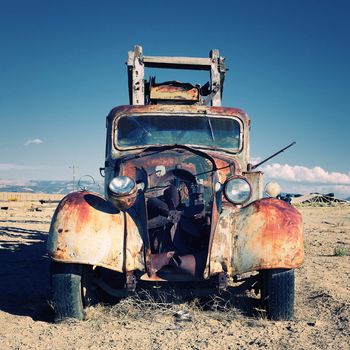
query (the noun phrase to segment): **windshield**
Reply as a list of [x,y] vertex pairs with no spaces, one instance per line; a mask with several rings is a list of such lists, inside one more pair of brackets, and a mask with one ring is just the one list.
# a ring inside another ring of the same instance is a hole
[[129,116],[121,117],[116,124],[115,137],[115,143],[117,147],[135,147],[157,145],[186,144],[202,146],[204,147],[239,150],[240,146],[240,124],[238,120],[230,118],[203,116],[198,117],[180,116],[166,116],[144,115],[142,116]]

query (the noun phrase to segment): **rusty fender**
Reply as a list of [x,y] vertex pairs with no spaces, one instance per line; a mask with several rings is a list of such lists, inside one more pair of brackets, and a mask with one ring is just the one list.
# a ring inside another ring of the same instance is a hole
[[210,259],[210,275],[214,275],[220,272],[224,271],[231,275],[264,269],[279,268],[298,268],[304,260],[303,229],[301,214],[292,206],[285,202],[272,198],[266,198],[255,201],[243,208],[226,207],[221,214],[214,235],[214,239]]
[[77,263],[94,265],[108,268],[120,272],[144,269],[143,243],[137,227],[135,223],[129,214],[118,210],[113,205],[96,194],[84,191],[71,193],[61,200],[57,208],[52,219],[48,240],[48,254],[53,260],[66,263]]

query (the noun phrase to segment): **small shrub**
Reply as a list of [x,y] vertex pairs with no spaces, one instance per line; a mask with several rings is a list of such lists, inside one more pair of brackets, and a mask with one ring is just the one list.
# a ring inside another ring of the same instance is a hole
[[344,245],[339,245],[334,248],[334,256],[343,256],[350,255],[350,249],[348,248]]

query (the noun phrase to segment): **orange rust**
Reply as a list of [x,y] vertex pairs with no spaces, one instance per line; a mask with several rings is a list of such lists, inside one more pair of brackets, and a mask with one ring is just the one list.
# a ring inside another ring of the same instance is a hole
[[168,280],[163,278],[162,278],[155,274],[151,275],[149,275],[145,273],[146,274],[143,274],[140,278],[140,280],[144,281],[155,282],[165,282]]
[[211,265],[212,253],[217,253],[213,250],[213,246],[215,241],[215,233],[217,225],[219,218],[219,213],[217,209],[216,197],[214,195],[213,197],[213,201],[211,219],[210,235],[208,247],[208,254],[206,264],[204,271],[204,277],[208,279],[212,272],[211,269]]
[[[301,216],[296,214],[296,210],[285,202],[272,198],[268,201],[257,201],[252,204],[256,209],[258,211],[265,217],[265,224],[264,228],[259,237],[259,241],[254,242],[261,245],[265,243],[265,241],[270,241],[277,245],[276,239],[279,235],[279,231],[283,232],[289,242],[296,242],[299,240],[299,236],[295,234],[295,230],[302,225],[302,221]],[[278,227],[278,231],[276,231],[276,227]]]
[[126,210],[128,209],[135,203],[137,195],[137,188],[135,185],[134,187],[129,194],[123,195],[119,195],[119,196],[111,192],[108,194],[110,202],[117,208],[121,210]]
[[[143,168],[152,172],[157,165],[164,165],[165,167],[174,168],[180,164],[181,164],[181,169],[187,170],[195,174],[196,170],[195,165],[189,162],[189,158],[193,157],[193,154],[185,153],[178,153],[174,151],[169,151],[162,153],[143,157],[131,160],[122,164],[121,174],[135,178],[136,174],[136,168]],[[210,152],[206,152],[214,159],[216,164],[218,168],[227,167],[227,168],[218,171],[224,174],[231,174],[231,170],[229,166],[231,163],[233,169],[236,173],[240,173],[240,168],[238,163],[230,156],[219,156]],[[209,160],[203,159],[203,163],[208,164],[208,168],[210,167]],[[224,180],[227,179],[225,175]]]
[[[165,152],[159,154],[147,156],[127,162],[123,167],[123,174],[125,171],[134,172],[136,167],[142,167],[150,169],[158,165],[163,165],[167,167],[174,167],[179,164],[179,160],[184,161],[189,155],[179,154],[173,151]],[[195,170],[194,165],[189,163],[180,164],[185,168]],[[132,166],[135,169],[131,170]]]
[[292,268],[299,267],[302,263],[304,258],[302,221],[300,213],[293,207],[287,203],[273,198],[266,198],[254,202],[241,210],[238,216],[236,224],[237,235],[234,242],[235,252],[232,263],[235,271],[245,270],[250,271],[269,268]]
[[66,250],[59,247],[58,246],[55,256],[55,258],[59,260],[65,259],[66,254]]
[[233,249],[232,242],[234,231],[233,222],[234,224],[234,208],[231,204],[230,206],[224,206],[222,213],[220,215],[214,235],[212,247],[211,251],[210,264],[210,275],[214,275],[221,272],[225,272],[231,275],[231,262]]
[[242,110],[237,108],[217,107],[210,106],[192,105],[135,105],[131,106],[129,105],[125,105],[114,108],[108,117],[114,119],[114,117],[120,114],[137,113],[174,113],[203,114],[222,115],[236,117],[240,118],[244,124],[249,125],[249,118],[246,113]]
[[118,209],[123,210],[129,209],[135,202],[137,194],[136,191],[133,193],[125,196],[121,196],[118,198],[111,198],[111,200]]
[[219,155],[208,152],[208,154],[212,156],[214,158],[216,165],[219,170],[218,171],[219,178],[220,182],[224,183],[226,179],[230,176],[234,174],[238,174],[240,173],[240,169],[237,162],[232,157],[219,156]]
[[127,176],[133,179],[137,178],[136,177],[136,168],[134,162],[126,162],[122,164],[122,169],[121,167],[120,175]]
[[151,99],[168,100],[180,100],[199,101],[199,89],[195,87],[189,88],[184,87],[183,85],[178,85],[180,86],[169,84],[164,85],[151,86],[150,97]]
[[[97,194],[85,192],[76,192],[70,194],[64,198],[57,208],[52,221],[48,241],[48,250],[49,254],[52,259],[64,262],[79,263],[94,265],[105,267],[121,272],[125,269],[127,270],[143,269],[144,265],[142,253],[142,249],[143,243],[136,225],[128,214],[124,214],[114,207]],[[125,243],[124,244],[125,222],[127,222],[129,228]],[[127,253],[125,257],[125,249],[127,249]],[[124,267],[124,261],[126,261],[126,267]]]
[[301,265],[304,258],[302,218],[295,208],[286,203],[276,199],[271,198],[258,200],[244,208],[238,209],[229,204],[225,205],[221,214],[214,234],[210,260],[210,275],[214,275],[225,270],[229,275],[261,269],[278,268],[295,268]]
[[144,169],[149,175],[149,185],[152,186],[156,184],[152,182],[155,182],[159,178],[152,178],[152,175],[155,175],[155,169],[157,165],[162,165],[168,169],[166,170],[173,170],[177,168],[180,163],[181,165],[181,169],[186,170],[193,174],[197,174],[196,166],[190,162],[186,162],[188,158],[193,156],[193,154],[185,153],[179,153],[172,151],[164,152],[164,154],[159,154],[147,156],[138,159],[134,159],[123,163],[120,170],[120,175],[128,176],[134,179],[136,178],[136,173],[137,169]]

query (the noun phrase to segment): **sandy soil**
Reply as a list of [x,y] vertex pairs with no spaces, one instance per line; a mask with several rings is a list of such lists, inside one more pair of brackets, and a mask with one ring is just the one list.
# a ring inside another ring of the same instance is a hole
[[[296,310],[295,321],[269,322],[262,311],[255,308],[257,302],[251,294],[233,294],[230,299],[232,306],[219,311],[213,306],[207,310],[200,309],[192,302],[185,302],[172,306],[148,303],[141,304],[130,299],[113,306],[97,306],[87,309],[87,321],[65,324],[53,324],[49,300],[48,259],[45,255],[45,243],[50,220],[54,207],[47,204],[25,203],[12,203],[8,210],[0,209],[0,349],[135,349],[140,347],[147,349],[350,349],[350,256],[334,256],[334,248],[340,245],[350,249],[350,207],[312,208],[300,208],[304,218],[306,260],[302,268],[296,271]],[[177,311],[184,311],[186,317],[176,318]]]

